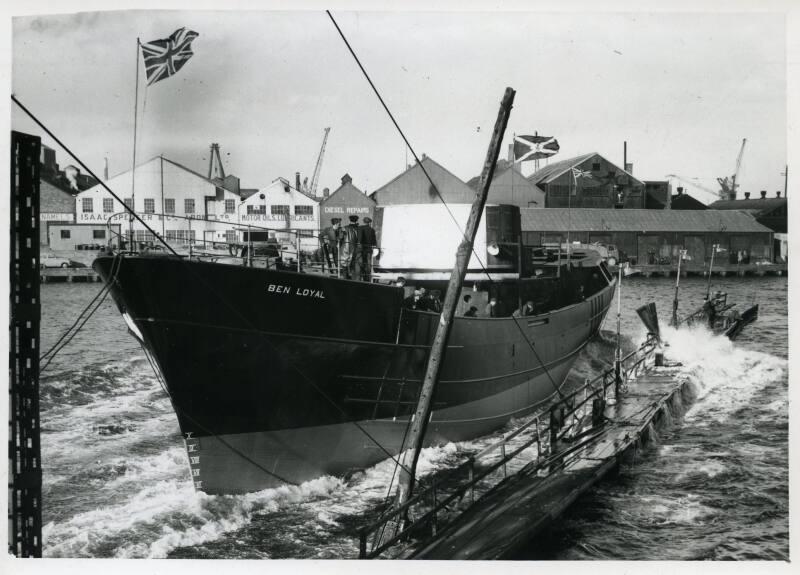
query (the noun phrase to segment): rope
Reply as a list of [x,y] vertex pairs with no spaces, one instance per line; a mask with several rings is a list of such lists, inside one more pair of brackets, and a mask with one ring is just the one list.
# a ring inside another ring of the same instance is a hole
[[[375,94],[419,166],[422,170],[441,203],[442,203],[462,236],[467,239],[465,234],[436,185],[419,159],[416,153],[392,114],[378,90],[358,58],[343,32],[329,10],[325,10],[329,17]],[[564,396],[539,356],[532,343],[528,340],[527,335],[517,321],[514,321],[517,327],[547,375],[549,380],[560,397]],[[482,270],[490,282],[495,283],[475,249],[473,243],[471,250]]]
[[[78,318],[49,350],[42,355],[39,360],[41,362],[45,357],[50,356],[46,363],[39,370],[40,374],[44,373],[51,362],[74,338],[104,302],[109,292],[109,287],[115,279],[121,265],[121,257],[116,256],[112,265],[111,278],[78,316]],[[83,315],[93,306],[99,297],[100,299],[86,317],[82,319]]]

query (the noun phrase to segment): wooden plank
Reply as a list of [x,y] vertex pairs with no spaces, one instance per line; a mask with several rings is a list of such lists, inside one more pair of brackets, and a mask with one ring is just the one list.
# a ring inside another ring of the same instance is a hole
[[[557,518],[582,494],[588,490],[617,465],[624,454],[636,444],[644,431],[675,395],[681,391],[686,382],[674,368],[652,368],[632,383],[620,402],[607,407],[606,414],[609,421],[598,437],[567,459],[563,466],[548,470],[539,470],[533,465],[529,465],[499,484],[434,537],[411,551],[410,559],[498,559],[509,558],[513,552]],[[570,447],[566,441],[561,447]]]

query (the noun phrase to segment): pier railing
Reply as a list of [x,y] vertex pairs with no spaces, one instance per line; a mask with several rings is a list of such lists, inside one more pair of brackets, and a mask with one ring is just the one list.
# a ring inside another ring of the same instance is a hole
[[[379,519],[359,531],[359,559],[375,558],[397,544],[426,531],[432,535],[457,517],[471,504],[475,502],[476,488],[501,467],[503,480],[508,476],[508,464],[536,444],[536,457],[524,465],[531,473],[547,467],[562,466],[592,440],[605,423],[604,412],[607,401],[616,401],[625,390],[628,382],[638,376],[659,344],[654,337],[649,337],[642,345],[621,358],[619,371],[614,367],[607,369],[575,390],[552,403],[549,408],[507,435],[470,457],[458,466],[419,485],[417,493],[404,504],[385,513]],[[543,427],[539,417],[549,411],[549,424]],[[510,443],[527,432],[531,434],[518,445]],[[499,459],[485,461],[499,450]]]

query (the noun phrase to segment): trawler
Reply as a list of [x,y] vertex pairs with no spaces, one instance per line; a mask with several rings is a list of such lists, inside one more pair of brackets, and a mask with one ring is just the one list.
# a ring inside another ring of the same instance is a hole
[[[385,206],[376,213],[376,229],[383,255],[376,261],[370,282],[349,280],[308,264],[289,267],[251,257],[225,261],[159,252],[100,256],[93,264],[106,283],[130,330],[141,343],[171,399],[185,442],[195,489],[213,494],[250,492],[285,484],[297,484],[324,475],[342,475],[399,454],[416,406],[427,358],[441,314],[404,305],[408,292],[419,287],[444,294],[459,236],[444,218],[441,205]],[[458,301],[466,294],[479,312],[473,318],[460,313],[454,319],[427,428],[425,446],[482,436],[544,405],[562,387],[575,358],[600,327],[613,297],[616,282],[597,253],[589,251],[565,254],[556,249],[524,245],[519,232],[519,210],[511,206],[487,206]],[[449,206],[451,216],[465,220],[469,206]],[[497,303],[491,314],[483,311],[493,297]],[[420,221],[440,222],[435,226],[408,225]]]

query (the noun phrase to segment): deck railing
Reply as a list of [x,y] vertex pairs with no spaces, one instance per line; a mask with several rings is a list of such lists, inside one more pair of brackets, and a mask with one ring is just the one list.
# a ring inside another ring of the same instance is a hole
[[[619,376],[613,366],[556,401],[549,407],[549,425],[542,428],[539,415],[474,455],[456,467],[429,480],[425,486],[418,484],[419,491],[403,505],[392,509],[359,531],[359,559],[375,558],[390,548],[427,528],[433,535],[446,524],[455,519],[461,512],[449,510],[454,503],[459,504],[469,492],[469,503],[474,503],[476,486],[501,467],[506,478],[508,464],[536,443],[536,458],[525,465],[532,471],[555,465],[563,466],[571,455],[575,454],[594,438],[604,423],[604,412],[609,390],[614,387],[614,402],[623,394],[627,383],[637,376],[659,344],[654,337],[649,337],[642,345],[622,358]],[[530,429],[533,435],[509,451],[510,442]],[[480,463],[499,449],[500,458],[488,464]],[[449,518],[441,516],[444,510],[451,511]],[[587,427],[585,420],[590,414],[592,419]],[[459,475],[467,478],[457,483]],[[416,517],[410,517],[416,511]]]

